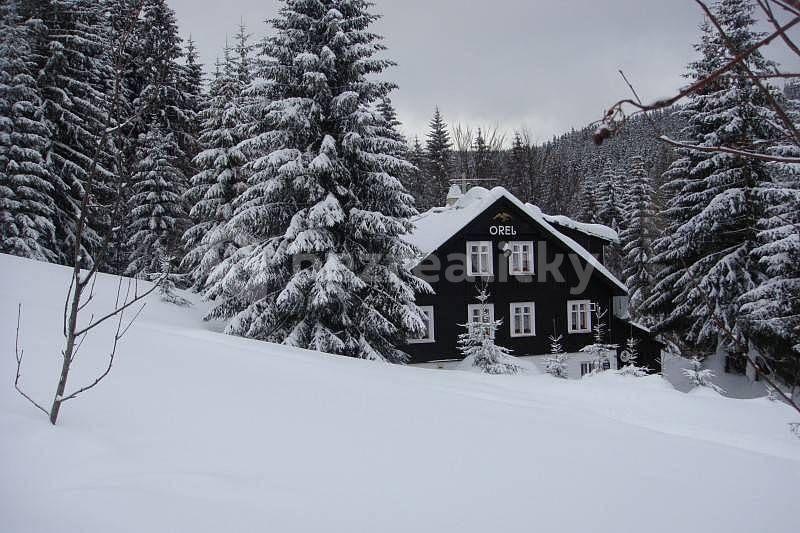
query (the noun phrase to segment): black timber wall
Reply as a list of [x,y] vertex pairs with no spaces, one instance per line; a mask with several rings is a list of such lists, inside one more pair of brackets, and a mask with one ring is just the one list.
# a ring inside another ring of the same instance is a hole
[[[537,255],[540,251],[537,243],[544,242],[548,261],[553,262],[558,254],[575,254],[561,242],[508,200],[501,198],[432,254],[440,263],[438,271],[430,267],[430,260],[423,261],[416,271],[431,283],[436,294],[417,296],[417,305],[434,307],[435,343],[410,344],[403,348],[411,355],[411,363],[461,358],[457,348],[458,335],[465,330],[461,325],[467,321],[467,305],[478,303],[475,297],[484,278],[468,278],[457,281],[445,280],[445,271],[454,264],[447,260],[448,256],[465,257],[467,241],[489,241],[493,243],[494,278],[489,278],[487,286],[492,296],[488,302],[494,304],[495,319],[503,319],[503,324],[496,336],[496,342],[511,349],[515,355],[536,355],[549,353],[548,335],[564,335],[563,345],[566,351],[575,351],[593,342],[593,334],[567,334],[567,301],[572,300],[591,300],[609,311],[606,320],[609,343],[613,336],[613,296],[625,293],[595,271],[588,286],[579,294],[570,294],[570,289],[579,285],[578,274],[567,256],[559,270],[565,280],[559,281],[549,274],[544,281],[539,281],[539,273],[525,277],[508,276],[506,282],[501,279],[501,269],[507,271],[508,258],[497,248],[500,243],[514,240],[533,241]],[[511,302],[535,302],[535,326],[536,336],[516,338],[510,336],[509,318]],[[514,226],[517,236],[490,236],[490,227],[494,225]],[[439,279],[433,282],[429,277],[439,273]],[[535,264],[539,265],[540,259],[535,256]],[[494,218],[501,214],[501,222]],[[458,273],[464,275],[463,268]]]

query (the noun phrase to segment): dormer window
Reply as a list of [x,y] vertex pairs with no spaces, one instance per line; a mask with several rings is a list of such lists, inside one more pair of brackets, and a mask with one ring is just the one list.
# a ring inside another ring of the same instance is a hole
[[493,276],[492,245],[492,241],[469,241],[467,244],[467,276],[488,277]]
[[534,253],[533,242],[529,241],[516,241],[510,243],[509,246],[511,253],[509,257],[509,273],[512,275],[530,275],[534,274]]

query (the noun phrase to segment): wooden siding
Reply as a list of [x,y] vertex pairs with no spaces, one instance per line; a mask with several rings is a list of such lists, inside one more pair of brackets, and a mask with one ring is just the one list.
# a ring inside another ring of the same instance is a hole
[[[507,275],[507,282],[500,279],[507,270],[508,260],[498,247],[502,242],[519,241],[533,241],[535,251],[534,264],[539,267],[540,242],[545,244],[548,263],[555,261],[557,254],[572,254],[576,262],[579,257],[558,239],[505,198],[501,198],[445,243],[416,269],[426,279],[437,273],[441,278],[431,282],[435,295],[418,295],[417,304],[423,306],[433,306],[436,337],[433,343],[410,344],[403,348],[411,355],[411,363],[461,358],[457,348],[458,335],[464,331],[463,325],[467,320],[468,305],[475,303],[482,278],[469,278],[454,282],[444,279],[446,269],[454,270],[463,275],[463,262],[468,241],[491,241],[495,276],[488,279],[487,286],[491,294],[490,303],[494,304],[495,318],[503,320],[503,324],[497,333],[496,342],[511,349],[515,355],[537,355],[549,352],[549,335],[563,335],[563,346],[566,351],[575,351],[594,341],[592,334],[567,334],[567,301],[572,300],[590,300],[608,309],[607,326],[610,336],[615,325],[611,319],[614,296],[622,294],[621,290],[596,271],[592,275],[590,283],[580,294],[570,294],[570,288],[578,286],[578,275],[570,260],[566,257],[559,271],[566,278],[560,283],[550,275],[543,281],[539,281],[539,273],[523,277]],[[514,302],[534,302],[536,307],[535,326],[536,335],[532,337],[512,337],[510,333],[510,305]],[[496,225],[513,227],[517,235],[491,235],[490,228]],[[459,263],[449,262],[447,257],[459,257]],[[439,269],[431,268],[431,260],[438,261]],[[581,260],[582,269],[586,264]]]

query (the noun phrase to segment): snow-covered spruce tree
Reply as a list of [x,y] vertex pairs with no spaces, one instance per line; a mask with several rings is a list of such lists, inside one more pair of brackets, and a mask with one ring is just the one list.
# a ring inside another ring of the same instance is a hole
[[580,220],[589,223],[598,223],[597,181],[596,177],[592,175],[588,175],[584,179],[581,186],[579,201]]
[[430,163],[429,173],[433,181],[433,190],[440,204],[445,196],[449,188],[450,173],[452,162],[452,143],[446,123],[437,105],[429,125],[430,130],[427,135],[426,146],[427,157]]
[[[664,175],[668,181],[664,187],[670,197],[666,209],[662,214],[665,224],[664,235],[655,242],[656,285],[646,305],[650,314],[660,315],[656,329],[672,334],[696,350],[712,351],[720,345],[732,342],[727,332],[742,337],[738,322],[741,296],[756,287],[762,278],[752,252],[758,245],[757,227],[765,212],[773,188],[766,162],[723,153],[712,153],[683,148],[678,150],[679,158]],[[761,140],[773,138],[774,111],[769,108],[765,96],[747,77],[736,75],[717,79],[692,96],[684,108],[677,111],[686,117],[688,124],[681,135],[686,143],[707,147],[725,145],[753,151],[764,150]],[[716,15],[737,51],[746,50],[761,37],[753,29],[753,6],[749,0],[722,0],[715,5]],[[690,65],[688,76],[692,81],[701,79],[727,61],[730,55],[716,30],[705,24],[698,50],[702,57]],[[748,67],[757,74],[768,72],[770,64],[756,51],[747,58]]]
[[[800,386],[800,167],[772,162],[768,167],[775,183],[767,192],[770,203],[759,224],[758,245],[751,254],[766,276],[758,285],[743,296],[739,321],[745,331],[760,349],[761,354],[784,382],[791,386]],[[800,125],[800,89],[796,99],[789,98],[786,107],[793,120]],[[800,157],[800,151],[794,146],[779,145],[772,150],[778,155]],[[786,96],[792,96],[791,90],[785,90]]]
[[548,373],[556,377],[566,379],[568,376],[567,355],[564,351],[562,342],[563,340],[563,335],[554,336],[556,334],[549,336],[550,348],[550,353],[545,359],[545,368]]
[[[611,162],[607,160],[602,174],[599,178],[595,191],[597,197],[596,201],[597,211],[596,221],[618,231],[623,227],[625,218],[624,207],[624,185],[625,179],[622,173],[612,166]],[[606,248],[605,259],[605,265],[616,275],[621,276],[622,270],[622,257],[623,253],[620,244],[613,243]]]
[[35,81],[31,73],[34,66],[27,27],[22,24],[17,9],[17,4],[14,0],[0,4],[0,252],[54,263],[58,258],[58,248],[55,238],[55,203],[53,199],[54,188],[52,184],[55,178],[49,173],[44,155],[49,145],[49,132],[41,114],[41,101],[37,93]]
[[185,167],[181,168],[186,176],[190,176],[197,170],[194,166],[193,159],[201,150],[200,138],[201,122],[200,114],[206,104],[203,88],[204,80],[203,66],[199,62],[199,55],[194,41],[189,36],[184,55],[184,62],[180,67],[178,83],[179,92],[183,95],[183,112],[186,118],[184,146],[180,146],[184,152],[186,160],[182,163]]
[[704,369],[701,361],[694,357],[690,362],[690,368],[683,369],[683,374],[687,377],[692,388],[696,388],[700,387],[709,388],[720,394],[724,394],[725,390],[713,383],[712,379],[715,377],[714,373],[708,369]]
[[194,162],[199,171],[191,180],[191,186],[185,195],[191,207],[190,215],[194,224],[183,236],[187,252],[182,263],[183,268],[188,274],[195,289],[202,292],[206,289],[206,280],[211,271],[245,244],[229,233],[227,224],[233,216],[235,202],[246,188],[247,174],[244,167],[247,159],[238,144],[245,138],[241,125],[246,121],[242,91],[250,83],[249,72],[248,35],[242,30],[236,50],[225,49],[225,60],[218,74],[211,84],[207,107],[202,111],[203,128],[200,140],[205,149],[196,157]]
[[381,99],[376,107],[378,111],[384,119],[387,130],[386,136],[401,143],[404,151],[407,149],[406,140],[400,131],[402,125],[397,117],[397,113],[390,98],[388,96]]
[[623,278],[629,291],[631,316],[635,319],[649,325],[650,321],[643,309],[643,302],[648,300],[654,283],[652,259],[653,255],[653,242],[658,236],[656,224],[656,207],[654,203],[654,193],[642,156],[634,156],[631,160],[628,183],[625,193],[625,222],[620,235],[623,257]]
[[415,213],[411,199],[396,176],[412,169],[410,163],[391,154],[398,150],[398,142],[380,134],[384,121],[373,105],[393,88],[392,84],[373,80],[392,63],[374,56],[385,48],[370,28],[377,16],[369,12],[370,3],[363,0],[284,1],[272,23],[276,31],[266,42],[266,111],[257,142],[248,144],[249,155],[260,146],[262,153],[250,162],[253,174],[229,225],[232,233],[246,235],[252,242],[225,279],[225,294],[215,314],[232,316],[228,333],[326,352],[374,360],[404,362],[408,356],[397,347],[409,337],[422,335],[424,327],[420,311],[414,303],[416,293],[431,289],[408,269],[417,251],[400,238],[412,228],[408,218]]
[[132,195],[129,205],[131,221],[129,246],[132,259],[125,271],[125,275],[149,278],[154,275],[174,272],[176,258],[171,254],[177,248],[186,217],[183,209],[181,184],[185,179],[178,165],[180,150],[172,134],[157,124],[148,128],[149,132],[139,142],[138,162],[133,176]]
[[427,154],[418,137],[415,137],[413,142],[407,153],[408,160],[415,166],[416,170],[410,175],[402,177],[403,184],[410,194],[414,197],[415,205],[420,212],[426,211],[431,208],[441,204],[441,198],[436,198],[436,191],[431,177],[428,172],[430,165]]
[[531,165],[533,152],[533,148],[528,140],[527,135],[523,140],[523,136],[518,130],[514,135],[511,149],[509,154],[508,169],[508,177],[510,189],[516,192],[518,196],[526,201],[533,201],[538,202],[538,199],[532,197],[532,182]]
[[46,161],[52,177],[53,197],[56,206],[55,225],[60,263],[69,263],[76,240],[76,226],[91,167],[97,161],[97,170],[93,178],[88,226],[83,232],[81,258],[84,266],[92,265],[102,240],[100,235],[111,221],[102,204],[111,201],[111,184],[115,178],[110,170],[113,154],[109,146],[99,146],[109,101],[110,85],[113,78],[110,60],[110,29],[102,3],[91,0],[44,0],[36,2],[23,2],[18,4],[22,17],[30,21],[37,87],[44,119],[50,133]]
[[[495,334],[502,324],[501,320],[491,321],[487,313],[481,322],[472,322],[464,325],[466,332],[459,335],[458,347],[460,352],[464,355],[463,365],[477,369],[484,373],[496,375],[503,374],[517,374],[523,371],[511,353],[510,349],[495,344]],[[487,289],[482,288],[476,298],[480,304],[484,304],[490,297]]]
[[[135,175],[132,179],[133,186],[128,225],[129,232],[136,231],[128,237],[128,243],[138,242],[135,249],[152,249],[149,243],[157,243],[164,248],[163,253],[172,260],[173,270],[180,262],[184,253],[179,240],[173,237],[185,230],[187,221],[182,197],[188,186],[186,172],[193,172],[192,158],[197,149],[195,108],[198,104],[197,69],[191,69],[180,63],[183,52],[174,11],[167,5],[166,0],[143,0],[143,6],[135,36],[135,65],[129,79],[133,100],[133,108],[138,120],[130,134],[136,141],[130,164]],[[134,248],[130,249],[131,261],[125,270],[129,273],[150,274],[161,272],[152,253],[140,258]],[[167,198],[156,196],[147,201],[141,194],[142,188],[157,187],[159,194],[167,194]],[[152,226],[142,225],[143,218],[163,216],[171,222]],[[151,172],[158,174],[161,181],[153,183],[142,177]],[[147,203],[155,205],[165,204],[163,215],[159,209],[152,212]],[[179,194],[178,200],[173,200],[171,194]],[[151,231],[153,235],[145,236],[145,231]],[[148,153],[152,149],[158,149],[157,153]]]
[[595,191],[597,197],[596,201],[598,210],[597,217],[598,222],[616,230],[619,229],[624,220],[624,190],[623,177],[619,171],[613,167],[611,163],[607,162],[601,175],[598,180]]

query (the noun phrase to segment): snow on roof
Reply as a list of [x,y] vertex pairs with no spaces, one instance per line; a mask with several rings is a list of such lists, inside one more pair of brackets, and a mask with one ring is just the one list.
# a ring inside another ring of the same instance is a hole
[[[618,243],[619,239],[618,233],[612,229],[604,225],[584,223],[576,221],[568,217],[561,215],[550,215],[542,213],[544,219],[553,224],[568,228],[611,242]],[[527,204],[532,208],[541,211],[537,206]]]
[[403,237],[406,241],[416,246],[421,252],[421,259],[430,255],[454,235],[501,198],[506,198],[583,259],[614,285],[627,293],[627,288],[603,265],[590,253],[576,242],[559,231],[551,225],[547,218],[537,206],[525,204],[503,187],[495,187],[491,191],[481,187],[473,187],[460,198],[453,206],[434,208],[413,218],[412,221],[416,227],[415,231]]

